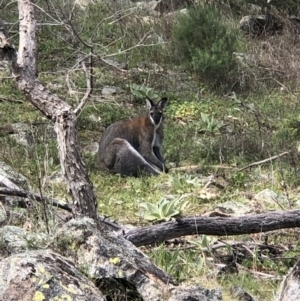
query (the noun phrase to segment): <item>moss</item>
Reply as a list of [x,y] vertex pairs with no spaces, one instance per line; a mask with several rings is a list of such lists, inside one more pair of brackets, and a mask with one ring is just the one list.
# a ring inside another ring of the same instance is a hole
[[46,299],[45,295],[40,291],[36,291],[33,297],[33,301],[42,301]]

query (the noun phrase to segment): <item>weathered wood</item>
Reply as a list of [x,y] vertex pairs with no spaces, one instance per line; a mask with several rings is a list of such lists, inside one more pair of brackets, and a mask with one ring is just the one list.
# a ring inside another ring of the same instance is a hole
[[298,261],[285,277],[280,286],[278,290],[277,295],[275,299],[275,301],[299,301],[300,299],[300,261]]
[[130,241],[136,246],[140,246],[163,242],[169,239],[176,238],[182,236],[200,234],[224,236],[229,235],[236,235],[265,232],[286,228],[291,228],[300,227],[300,210],[294,210],[292,211],[278,211],[261,214],[243,216],[239,217],[191,217],[169,221],[164,223],[133,230],[126,232],[125,238]]
[[[63,203],[57,200],[39,196],[39,195],[28,192],[29,191],[22,190],[17,186],[13,183],[11,183],[15,186],[11,186],[14,188],[10,188],[0,187],[0,195],[11,196],[17,196],[23,198],[28,198],[35,201],[44,203],[45,202],[49,205],[72,212],[72,208],[69,204]],[[7,183],[3,181],[3,185]],[[1,181],[1,174],[0,176],[0,183]]]
[[26,95],[30,102],[46,116],[54,122],[54,127],[57,134],[59,156],[62,169],[73,200],[73,216],[88,216],[95,219],[97,215],[96,197],[93,191],[93,186],[88,176],[83,162],[80,155],[79,142],[76,129],[76,123],[77,117],[72,107],[60,99],[57,95],[53,94],[38,81],[36,75],[36,57],[37,51],[36,22],[34,10],[34,5],[29,1],[18,0],[20,27],[19,50],[17,54],[14,48],[11,44],[4,30],[4,26],[0,24],[1,36],[0,46],[2,55],[10,60],[12,68],[12,72],[16,80],[18,88]]
[[[287,228],[294,228],[300,226],[300,210],[295,210],[291,211],[278,211],[261,214],[236,217],[190,217],[167,222],[142,228],[137,228],[128,230],[105,217],[98,216],[98,221],[106,224],[111,230],[115,231],[137,246],[147,245],[157,243],[187,235],[202,234],[223,236],[228,235],[238,235],[264,232]],[[45,197],[42,198],[38,195],[23,190],[0,187],[0,195],[7,195],[25,197],[40,202],[47,202],[47,204],[72,212],[72,208],[69,204],[65,204],[58,200],[52,199]]]
[[[34,201],[41,203],[46,204],[55,208],[59,208],[67,211],[71,213],[72,211],[72,205],[63,202],[56,199],[38,195],[22,189],[7,179],[0,175],[0,182],[9,188],[4,187],[0,187],[0,195],[7,196],[14,196],[24,198],[24,202],[18,202],[21,206],[27,203],[25,198]],[[117,224],[105,216],[98,216],[97,220],[102,223],[106,224],[111,230],[117,232],[122,233],[126,230],[123,227]]]

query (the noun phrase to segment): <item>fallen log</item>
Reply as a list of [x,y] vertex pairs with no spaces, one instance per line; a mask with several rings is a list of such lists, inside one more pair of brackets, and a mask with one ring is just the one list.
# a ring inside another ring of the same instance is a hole
[[172,220],[167,222],[142,228],[130,230],[125,233],[125,238],[137,246],[142,246],[151,244],[164,242],[164,241],[186,235],[197,235],[201,234],[222,236],[247,234],[264,232],[287,228],[294,228],[300,226],[300,210],[294,210],[290,211],[277,211],[260,214],[250,215],[238,217],[189,217],[181,219]]
[[[201,234],[222,236],[231,235],[237,235],[266,232],[275,230],[300,227],[300,210],[290,210],[288,211],[276,211],[259,214],[249,215],[237,217],[193,217],[179,218],[166,222],[141,228],[127,229],[117,224],[106,217],[99,217],[98,221],[106,224],[112,230],[123,236],[137,247],[156,243],[160,243],[171,239],[189,235],[197,235]],[[45,202],[49,205],[72,212],[72,205],[65,204],[58,200],[40,196],[31,192],[0,187],[0,195],[4,195],[17,196],[31,199],[38,202]]]

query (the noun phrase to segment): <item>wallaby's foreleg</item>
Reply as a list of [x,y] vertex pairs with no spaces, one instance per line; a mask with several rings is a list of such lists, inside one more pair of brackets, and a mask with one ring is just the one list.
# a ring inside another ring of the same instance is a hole
[[165,166],[165,161],[162,154],[161,155],[160,147],[156,146],[153,147],[153,152],[155,156],[159,159],[160,162],[162,162],[164,168],[163,169],[164,172],[168,173],[169,170],[168,169],[166,165]]
[[165,170],[165,166],[163,162],[160,161],[154,153],[154,150],[150,149],[145,149],[140,151],[140,153],[142,153],[145,160],[152,165],[153,165],[163,171]]

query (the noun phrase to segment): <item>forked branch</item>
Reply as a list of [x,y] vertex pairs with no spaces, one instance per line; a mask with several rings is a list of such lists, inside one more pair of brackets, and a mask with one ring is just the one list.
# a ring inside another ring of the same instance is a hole
[[77,117],[74,111],[70,105],[60,99],[57,95],[52,93],[47,89],[38,81],[36,71],[37,38],[36,35],[36,23],[34,7],[31,1],[19,0],[18,3],[20,26],[19,43],[19,50],[17,54],[7,36],[3,25],[0,26],[0,36],[3,37],[0,45],[2,57],[7,59],[11,62],[12,72],[16,80],[18,88],[25,94],[32,104],[46,116],[54,122],[54,127],[57,134],[59,155],[61,165],[73,202],[73,216],[87,216],[95,219],[97,217],[96,198],[93,190],[93,186],[88,176],[80,154],[79,142],[76,129],[76,121]]

